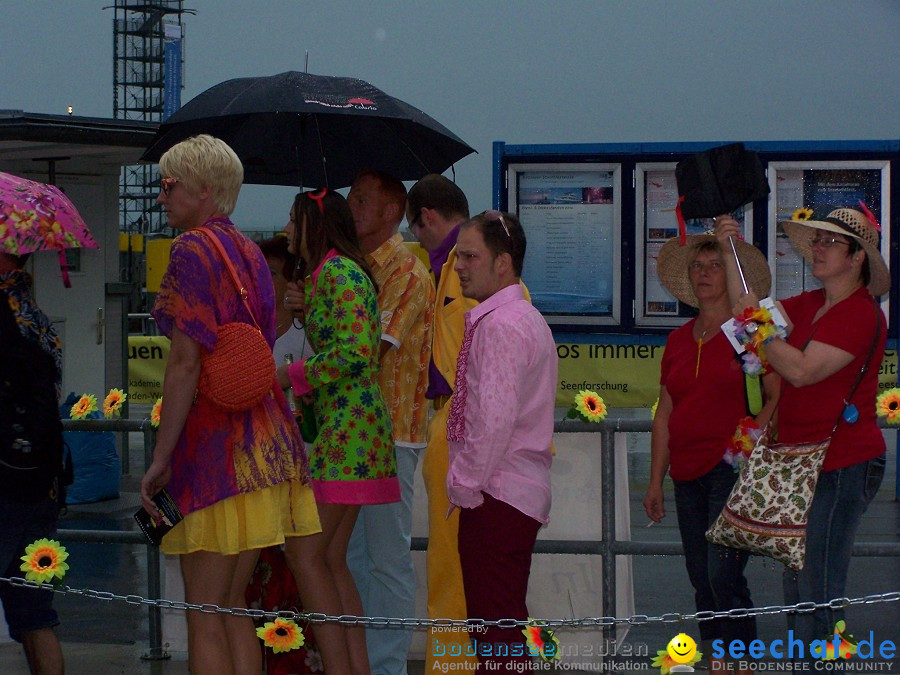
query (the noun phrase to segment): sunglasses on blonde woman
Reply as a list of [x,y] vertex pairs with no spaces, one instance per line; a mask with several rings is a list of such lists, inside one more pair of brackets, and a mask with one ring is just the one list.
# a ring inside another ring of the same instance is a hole
[[179,179],[172,177],[166,177],[160,179],[160,184],[162,193],[168,196],[172,188],[176,184],[179,182]]

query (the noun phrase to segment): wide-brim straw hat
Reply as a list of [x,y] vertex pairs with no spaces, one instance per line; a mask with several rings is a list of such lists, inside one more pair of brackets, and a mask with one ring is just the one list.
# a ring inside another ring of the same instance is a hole
[[870,271],[870,281],[867,287],[872,295],[878,297],[888,292],[891,285],[890,273],[879,248],[880,234],[874,223],[861,211],[851,208],[839,208],[831,211],[825,218],[814,219],[811,215],[809,219],[794,218],[781,223],[793,246],[811,264],[813,259],[810,228],[823,230],[851,237],[859,241],[865,251]]
[[[687,235],[685,245],[680,244],[680,238],[676,236],[669,240],[661,247],[657,259],[657,271],[660,281],[670,293],[680,301],[695,308],[699,307],[699,302],[691,286],[688,266],[693,261],[698,247],[707,241],[717,243],[715,236],[709,234]],[[734,243],[747,285],[760,299],[768,295],[771,283],[771,274],[765,256],[754,246],[739,239],[734,239]],[[728,246],[722,253],[722,257],[733,255]]]

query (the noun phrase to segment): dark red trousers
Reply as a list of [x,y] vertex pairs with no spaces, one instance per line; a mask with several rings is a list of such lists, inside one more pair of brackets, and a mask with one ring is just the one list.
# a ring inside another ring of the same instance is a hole
[[[484,503],[478,508],[461,510],[459,522],[458,545],[468,617],[495,620],[507,618],[527,620],[526,596],[533,550],[540,523],[511,506],[484,493]],[[484,669],[484,663],[500,664],[494,670],[504,671],[511,670],[515,663],[528,663],[532,660],[521,628],[505,629],[491,627],[485,632],[471,631],[470,637],[480,661],[480,669]]]

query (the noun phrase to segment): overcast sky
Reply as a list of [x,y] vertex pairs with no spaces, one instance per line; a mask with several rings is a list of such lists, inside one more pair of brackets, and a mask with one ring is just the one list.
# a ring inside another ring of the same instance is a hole
[[[311,73],[359,77],[431,114],[479,151],[456,165],[456,177],[476,212],[490,206],[492,141],[520,144],[643,141],[677,141],[893,139],[900,137],[900,8],[899,0],[596,0],[592,1],[540,0],[419,0],[195,0],[185,4],[198,12],[185,18],[186,49],[184,102],[221,80],[303,69],[306,49]],[[3,0],[0,26],[0,108],[63,114],[70,103],[78,115],[113,116],[112,59],[112,0]],[[293,189],[245,187],[234,218],[239,226],[258,230],[283,225]]]

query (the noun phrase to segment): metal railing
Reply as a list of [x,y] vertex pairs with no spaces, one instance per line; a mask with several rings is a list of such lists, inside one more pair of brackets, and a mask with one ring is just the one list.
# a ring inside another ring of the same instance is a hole
[[[159,598],[161,594],[160,551],[158,547],[151,545],[141,531],[87,530],[58,528],[58,538],[63,541],[98,543],[120,543],[134,545],[144,545],[146,549],[147,571],[147,593],[150,598]],[[115,419],[113,420],[63,420],[63,431],[82,432],[139,432],[143,434],[144,454],[144,466],[150,466],[156,433],[149,420],[135,420]],[[158,660],[168,658],[168,654],[162,649],[162,630],[161,609],[157,606],[148,606],[148,616],[149,650],[141,657],[148,660]]]
[[[681,542],[638,542],[617,540],[615,532],[616,506],[614,441],[616,433],[646,433],[651,431],[651,420],[607,419],[595,424],[564,420],[555,424],[554,433],[600,433],[601,481],[601,541],[557,540],[538,540],[535,547],[535,554],[576,554],[599,555],[602,560],[602,614],[607,617],[615,616],[617,580],[615,558],[621,555],[683,555],[683,548]],[[141,532],[59,529],[59,538],[63,541],[136,544],[147,546],[147,592],[149,598],[161,598],[160,555],[158,547],[150,545]],[[150,464],[156,431],[147,420],[64,420],[65,431],[94,431],[141,432],[144,436],[145,467]],[[162,647],[161,608],[152,603],[149,607],[149,650],[142,658],[154,660],[168,657]],[[900,542],[889,543],[857,542],[853,548],[853,556],[900,556]],[[413,537],[411,550],[422,551],[427,549],[428,537]],[[604,637],[615,640],[616,624],[603,626]]]

